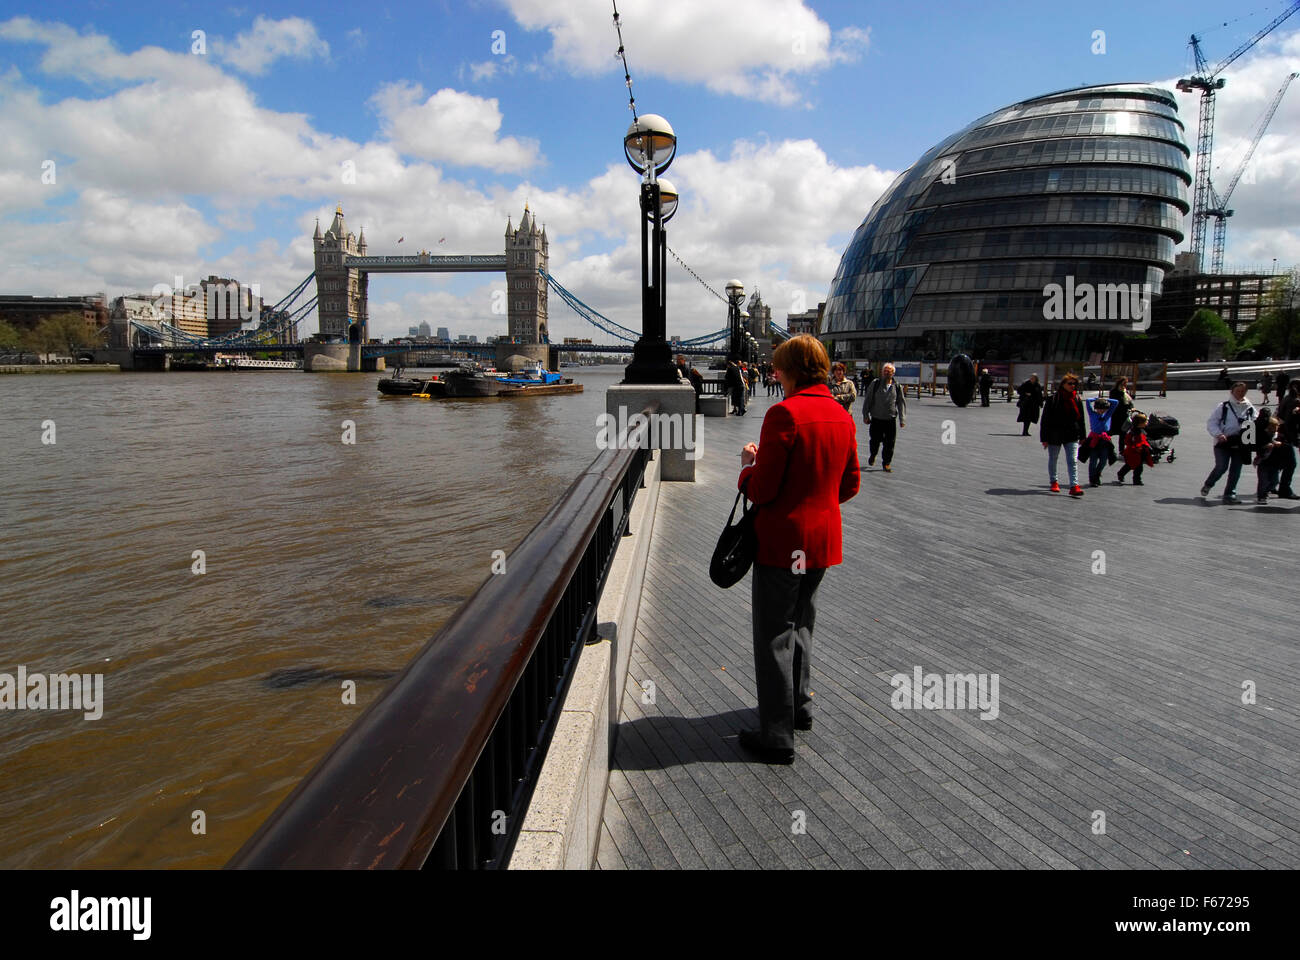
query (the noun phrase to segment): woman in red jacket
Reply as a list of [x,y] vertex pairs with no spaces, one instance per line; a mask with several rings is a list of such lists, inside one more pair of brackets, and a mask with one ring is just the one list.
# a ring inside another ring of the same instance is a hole
[[742,469],[737,485],[758,508],[755,523],[758,546],[752,577],[754,652],[760,729],[740,732],[740,744],[770,761],[788,763],[793,759],[794,729],[811,730],[811,697],[808,690],[815,593],[828,567],[841,563],[842,532],[840,504],[858,493],[860,478],[854,419],[832,396],[827,384],[830,361],[822,344],[809,335],[790,338],[773,352],[773,368],[787,399],[767,410],[758,445],[748,443],[742,450]]

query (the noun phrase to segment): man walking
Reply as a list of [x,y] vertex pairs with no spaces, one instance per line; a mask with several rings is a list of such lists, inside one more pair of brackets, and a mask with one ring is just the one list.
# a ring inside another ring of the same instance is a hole
[[986,368],[981,371],[978,382],[981,399],[981,407],[990,407],[990,392],[994,382],[994,377]]
[[1250,461],[1253,449],[1255,408],[1247,398],[1248,387],[1245,382],[1239,381],[1232,386],[1230,398],[1215,407],[1206,423],[1206,429],[1214,440],[1213,450],[1215,466],[1205,481],[1199,495],[1204,499],[1224,473],[1228,475],[1222,502],[1229,504],[1241,503],[1235,492],[1243,464]]
[[882,463],[884,472],[892,472],[891,466],[898,429],[905,428],[905,398],[901,386],[894,381],[895,367],[887,362],[882,369],[880,377],[872,380],[865,392],[863,418],[869,426],[869,453],[868,466],[874,466],[877,453],[883,445]]

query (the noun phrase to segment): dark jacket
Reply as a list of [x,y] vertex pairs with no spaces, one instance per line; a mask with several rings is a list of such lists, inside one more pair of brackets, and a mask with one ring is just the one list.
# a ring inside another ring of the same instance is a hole
[[1116,435],[1121,435],[1128,430],[1134,404],[1131,396],[1126,389],[1112,388],[1109,394],[1110,399],[1114,402],[1112,420],[1113,428],[1112,432]]
[[1059,388],[1046,403],[1043,412],[1040,427],[1040,441],[1052,445],[1059,445],[1073,442],[1081,442],[1087,437],[1083,410],[1085,399],[1077,392],[1070,394]]
[[769,409],[763,422],[755,465],[741,470],[737,485],[758,508],[754,523],[758,544],[756,563],[790,569],[797,549],[804,552],[805,569],[822,569],[842,562],[842,530],[840,504],[858,493],[860,478],[855,426],[852,416],[834,400],[825,384],[816,384],[799,390]]
[[1042,384],[1031,380],[1027,380],[1018,387],[1019,398],[1018,405],[1020,411],[1017,417],[1017,422],[1026,423],[1033,423],[1038,422],[1044,395]]

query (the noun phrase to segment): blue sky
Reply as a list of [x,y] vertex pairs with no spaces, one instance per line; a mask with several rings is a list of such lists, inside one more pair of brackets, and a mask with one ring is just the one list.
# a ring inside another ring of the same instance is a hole
[[[517,219],[526,199],[548,224],[554,274],[583,299],[625,324],[637,326],[636,177],[621,159],[621,139],[630,117],[608,0],[557,4],[549,1],[328,4],[69,3],[0,5],[0,126],[15,133],[0,145],[0,255],[5,293],[121,293],[212,271],[260,283],[270,300],[310,271],[310,224],[342,201],[352,230],[365,226],[372,253],[436,246],[447,252],[497,252],[506,215]],[[879,192],[932,144],[990,110],[1053,90],[1096,82],[1172,80],[1188,70],[1187,35],[1198,31],[1213,63],[1287,6],[1275,2],[1228,12],[1221,3],[848,3],[813,0],[627,0],[619,6],[638,109],[666,115],[680,136],[679,159],[670,173],[684,196],[668,242],[717,289],[732,275],[762,290],[777,315],[824,298],[844,244]],[[1257,184],[1240,188],[1229,236],[1229,262],[1299,262],[1300,91],[1292,91],[1260,150]],[[422,320],[481,335],[505,330],[487,310],[493,281],[480,277],[388,278],[372,284],[372,332],[389,337]],[[1288,69],[1300,68],[1300,14],[1235,66],[1219,102],[1219,157],[1229,161]],[[670,276],[671,329],[691,336],[723,325],[722,305],[675,267]],[[586,333],[558,300],[552,304],[554,335]],[[40,184],[41,162],[52,157],[60,167],[58,184]],[[1182,105],[1189,142],[1195,135],[1195,102]],[[351,159],[358,182],[343,183],[338,168]],[[194,30],[204,30],[204,52],[192,53]],[[1094,53],[1097,30],[1104,31],[1105,53]]]

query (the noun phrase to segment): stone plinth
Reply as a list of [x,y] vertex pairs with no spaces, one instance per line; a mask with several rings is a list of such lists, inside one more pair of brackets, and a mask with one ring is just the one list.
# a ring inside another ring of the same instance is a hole
[[540,362],[546,369],[554,369],[551,357],[551,345],[544,343],[529,344],[519,343],[503,343],[497,342],[495,346],[495,354],[494,363],[497,369],[505,369],[505,364],[509,357],[516,355],[523,356],[530,360]]
[[693,482],[695,478],[695,464],[702,452],[699,421],[695,414],[696,394],[689,384],[667,385],[637,385],[621,384],[610,387],[607,392],[606,411],[610,418],[610,436],[616,434],[613,428],[616,423],[620,432],[650,401],[657,400],[660,405],[656,421],[649,427],[647,439],[650,446],[661,451],[661,479],[666,482]]
[[308,342],[303,344],[303,370],[309,372],[355,372],[360,370],[360,344],[333,344]]
[[702,416],[709,417],[727,417],[729,403],[727,397],[720,395],[700,395],[699,400],[699,409]]

